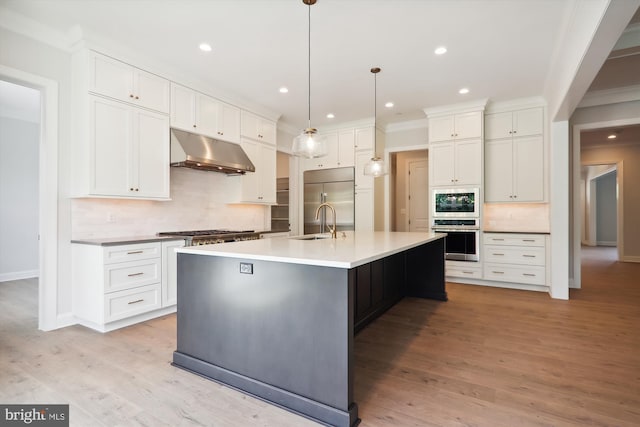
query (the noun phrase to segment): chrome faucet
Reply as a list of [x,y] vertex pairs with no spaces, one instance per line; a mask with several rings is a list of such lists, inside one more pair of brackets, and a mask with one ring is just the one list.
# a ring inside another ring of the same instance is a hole
[[316,211],[315,219],[318,220],[320,212],[323,207],[331,209],[332,213],[333,226],[332,228],[327,226],[329,229],[332,238],[335,239],[337,238],[336,217],[336,213],[334,208],[331,204],[327,203],[323,203],[318,206],[318,207]]

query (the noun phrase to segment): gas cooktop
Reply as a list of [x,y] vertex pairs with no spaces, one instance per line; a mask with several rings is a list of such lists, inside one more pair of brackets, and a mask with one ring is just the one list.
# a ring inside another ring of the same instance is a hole
[[259,239],[260,235],[253,230],[239,230],[217,229],[212,229],[210,230],[176,231],[172,232],[160,232],[156,234],[159,236],[167,236],[184,237],[187,246],[210,244]]

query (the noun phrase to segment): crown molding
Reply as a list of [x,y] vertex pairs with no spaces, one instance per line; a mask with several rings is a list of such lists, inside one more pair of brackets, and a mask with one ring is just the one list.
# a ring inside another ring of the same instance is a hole
[[424,108],[423,110],[426,115],[430,118],[444,115],[448,115],[454,113],[462,113],[476,111],[483,111],[488,101],[488,98],[473,101],[430,108]]
[[63,51],[68,52],[72,51],[71,47],[74,41],[74,34],[66,34],[51,27],[38,22],[21,14],[12,11],[4,7],[0,7],[0,27],[10,31],[43,43]]
[[522,109],[538,107],[545,107],[546,103],[545,99],[541,96],[532,97],[520,98],[504,101],[489,102],[486,108],[485,113],[494,113],[517,110],[518,109]]
[[418,129],[424,129],[428,128],[428,121],[427,117],[422,119],[419,119],[407,121],[391,123],[387,124],[383,131],[386,133],[390,133],[406,131]]
[[581,101],[577,106],[577,108],[583,108],[625,102],[636,101],[640,100],[640,85],[635,85],[633,86],[629,86],[618,88],[597,91],[587,92]]

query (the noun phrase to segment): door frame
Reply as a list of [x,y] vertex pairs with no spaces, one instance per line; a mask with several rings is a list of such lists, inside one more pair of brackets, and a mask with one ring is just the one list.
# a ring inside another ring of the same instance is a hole
[[39,146],[39,258],[38,266],[39,270],[38,289],[38,329],[46,331],[57,328],[57,302],[58,252],[57,248],[58,240],[58,104],[59,89],[57,82],[43,77],[5,66],[0,64],[0,79],[23,86],[38,90],[41,94],[41,112]]
[[[572,202],[573,240],[572,244],[573,266],[573,279],[569,284],[569,288],[581,288],[581,230],[582,222],[580,205],[581,201],[580,176],[582,163],[581,160],[581,151],[580,134],[582,130],[588,130],[619,126],[640,124],[640,117],[621,119],[573,125],[573,144],[571,164],[572,172],[571,180]],[[617,168],[618,196],[617,200],[618,240],[618,259],[624,262],[623,244],[624,246],[624,215],[623,211],[624,199],[623,193],[624,185],[623,162],[620,160],[613,160],[609,161],[603,160],[594,164],[616,164]]]
[[[389,174],[384,176],[384,209],[385,213],[384,218],[384,231],[391,231],[391,224],[392,210],[390,193],[391,187],[391,174]],[[429,143],[425,144],[421,144],[406,146],[402,146],[389,148],[385,148],[384,153],[384,160],[388,166],[390,165],[391,153],[394,153],[410,151],[416,151],[427,150],[427,156],[429,156]]]

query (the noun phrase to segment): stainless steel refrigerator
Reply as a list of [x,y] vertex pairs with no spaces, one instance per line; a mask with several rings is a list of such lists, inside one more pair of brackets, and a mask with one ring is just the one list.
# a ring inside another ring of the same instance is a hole
[[304,171],[304,234],[324,233],[328,231],[326,224],[331,225],[332,218],[330,209],[322,209],[318,220],[315,219],[316,210],[320,204],[326,202],[331,204],[336,210],[337,231],[354,230],[355,205],[354,201],[355,193],[355,171],[353,167],[341,168]]

